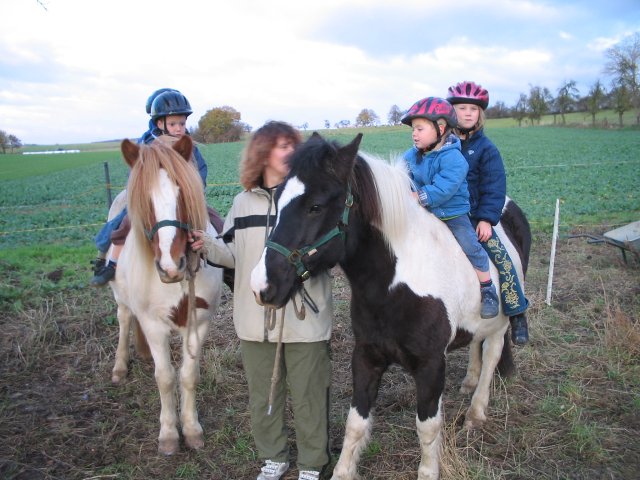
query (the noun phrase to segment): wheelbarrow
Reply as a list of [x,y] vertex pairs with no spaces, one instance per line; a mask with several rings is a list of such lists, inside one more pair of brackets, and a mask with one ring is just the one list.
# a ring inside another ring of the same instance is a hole
[[593,244],[604,243],[612,245],[619,248],[626,265],[627,259],[626,252],[629,251],[635,256],[636,260],[640,261],[640,220],[626,225],[607,232],[600,236],[591,234],[581,234],[569,235],[569,238],[585,237],[589,238],[588,242]]

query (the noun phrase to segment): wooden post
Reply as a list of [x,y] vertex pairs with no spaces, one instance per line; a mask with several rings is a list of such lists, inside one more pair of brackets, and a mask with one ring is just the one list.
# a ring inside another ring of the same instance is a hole
[[556,246],[558,235],[559,213],[559,199],[557,199],[556,202],[554,224],[552,242],[550,261],[548,278],[547,291],[545,303],[550,306],[551,302],[552,285],[555,259]]
[[103,164],[104,166],[105,178],[106,186],[108,209],[111,207],[112,203],[112,195],[110,179],[109,171],[108,162],[105,161]]

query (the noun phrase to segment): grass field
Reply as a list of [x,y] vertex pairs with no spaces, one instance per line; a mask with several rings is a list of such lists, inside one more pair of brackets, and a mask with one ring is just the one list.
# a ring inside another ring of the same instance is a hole
[[[109,149],[64,155],[0,155],[0,359],[0,478],[15,479],[253,479],[259,467],[248,420],[246,383],[231,319],[231,292],[227,291],[206,342],[198,398],[199,415],[205,430],[205,448],[198,452],[183,451],[171,458],[157,455],[159,401],[152,366],[134,358],[126,384],[112,387],[110,375],[118,332],[115,305],[109,289],[87,289],[90,273],[88,261],[96,255],[92,239],[107,215],[103,161],[108,161],[115,192],[125,184],[127,171],[114,143]],[[466,365],[465,350],[449,355],[445,408],[446,426],[442,478],[458,480],[610,479],[635,480],[640,468],[640,261],[631,255],[626,265],[618,249],[567,236],[571,233],[599,233],[640,218],[640,131],[633,129],[514,128],[492,124],[487,131],[502,152],[507,170],[509,191],[530,217],[535,237],[527,281],[532,342],[514,352],[519,375],[512,379],[494,378],[486,427],[470,434],[458,428],[469,399],[457,391]],[[358,469],[364,480],[415,480],[419,451],[415,429],[415,395],[410,377],[394,367],[385,376],[378,401],[372,441]],[[331,416],[332,454],[338,455],[351,393],[349,360],[353,341],[349,321],[349,286],[336,268],[334,292],[336,315],[332,339],[333,369]],[[209,166],[208,202],[225,214],[238,187],[238,161],[243,143],[200,146]],[[407,127],[366,129],[362,149],[386,158],[394,157],[410,145]],[[558,243],[551,306],[545,304],[555,198],[561,198],[561,236]],[[351,141],[357,129],[325,132],[339,142]],[[298,478],[292,471],[284,480]]]

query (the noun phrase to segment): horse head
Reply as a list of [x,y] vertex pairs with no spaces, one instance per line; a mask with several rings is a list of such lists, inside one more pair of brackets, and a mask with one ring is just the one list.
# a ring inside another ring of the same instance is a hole
[[138,233],[138,238],[144,238],[148,245],[148,251],[153,255],[155,266],[162,282],[169,283],[183,281],[188,265],[187,259],[188,231],[195,229],[204,229],[206,224],[206,206],[199,177],[191,161],[193,143],[189,136],[186,135],[171,145],[156,143],[149,145],[138,145],[126,139],[122,142],[121,149],[125,161],[131,168],[128,186],[128,213],[132,226]]
[[276,192],[277,219],[259,263],[252,272],[251,285],[258,303],[281,308],[302,286],[304,281],[314,274],[332,267],[343,258],[345,250],[345,238],[349,222],[349,214],[353,199],[350,188],[352,175],[362,134],[358,135],[350,144],[340,147],[323,139],[320,135],[315,132],[308,140],[296,148],[289,160],[290,172]]

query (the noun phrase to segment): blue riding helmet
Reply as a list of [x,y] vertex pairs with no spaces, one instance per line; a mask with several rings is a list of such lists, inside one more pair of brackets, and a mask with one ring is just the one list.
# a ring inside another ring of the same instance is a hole
[[155,122],[160,118],[172,115],[184,115],[188,117],[192,112],[190,104],[186,97],[183,94],[176,90],[170,90],[160,94],[153,100],[150,113],[152,121]]
[[148,98],[146,104],[146,112],[147,114],[151,114],[151,109],[153,101],[161,94],[169,91],[178,92],[179,94],[179,91],[175,89],[169,88],[162,88],[153,92]]

